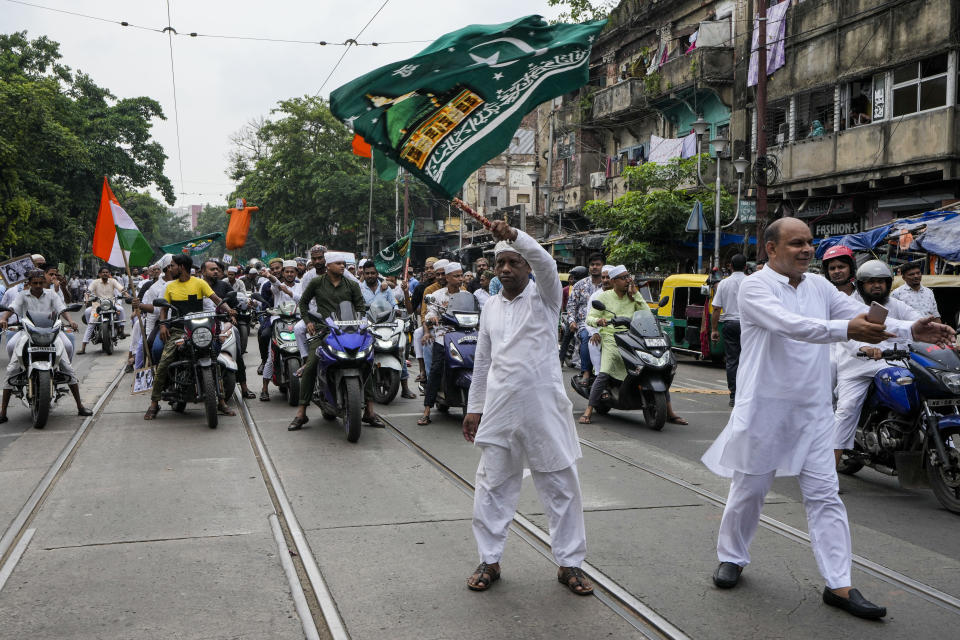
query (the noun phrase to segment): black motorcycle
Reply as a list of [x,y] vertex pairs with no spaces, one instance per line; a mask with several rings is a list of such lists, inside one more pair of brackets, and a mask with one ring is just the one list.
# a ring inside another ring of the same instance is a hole
[[[97,298],[97,305],[91,310],[89,322],[94,328],[91,339],[92,344],[100,344],[104,354],[111,355],[121,337],[123,326],[118,317],[118,310],[116,305],[120,304],[116,298],[105,298]],[[87,322],[86,316],[83,322]]]
[[[295,325],[300,319],[299,310],[295,302],[287,301],[274,308],[266,309],[264,313],[273,318],[271,325],[271,341],[272,349],[269,357],[273,357],[273,376],[271,380],[287,398],[289,407],[299,405],[300,391],[299,378],[296,373],[302,365],[302,361],[295,335]],[[253,294],[253,299],[266,306],[268,301],[258,294]]]
[[[678,365],[666,337],[662,332],[656,318],[649,309],[640,309],[635,312],[631,318],[616,316],[607,322],[615,327],[626,327],[627,331],[615,333],[615,341],[627,371],[625,379],[618,384],[611,384],[594,410],[604,415],[612,409],[629,410],[641,409],[648,427],[660,431],[667,419],[667,391],[672,383]],[[591,385],[582,383],[578,374],[571,377],[571,385],[578,394],[589,399]],[[606,306],[600,301],[595,299],[592,303],[593,308],[606,313]]]
[[244,300],[239,302],[235,320],[239,338],[238,347],[241,353],[246,353],[248,340],[252,328],[255,323],[255,319],[254,314],[250,307],[249,302]]
[[[169,327],[174,326],[184,329],[184,333],[177,340],[176,358],[169,366],[167,387],[161,391],[161,399],[170,402],[174,411],[183,413],[188,402],[203,402],[208,428],[218,427],[218,409],[221,399],[225,400],[215,353],[215,343],[218,339],[218,321],[228,320],[230,315],[213,312],[187,313],[181,317],[175,307],[165,300],[156,300],[153,305],[166,308],[177,316],[159,322]],[[224,298],[228,302],[236,297],[236,292],[231,292]]]

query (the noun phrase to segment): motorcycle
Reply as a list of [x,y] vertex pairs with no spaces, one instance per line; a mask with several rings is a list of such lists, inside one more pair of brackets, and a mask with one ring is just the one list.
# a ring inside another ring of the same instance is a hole
[[[294,374],[303,365],[296,340],[294,328],[300,317],[297,305],[293,302],[287,301],[275,308],[267,309],[264,313],[274,317],[271,326],[272,357],[274,357],[272,382],[287,396],[288,406],[295,406],[299,405],[300,389],[300,378]],[[254,299],[264,304],[268,301],[258,294],[254,294]]]
[[348,442],[357,442],[361,434],[361,422],[364,404],[363,381],[372,374],[374,355],[374,336],[368,329],[367,319],[357,315],[351,302],[343,301],[330,318],[322,318],[314,312],[309,312],[312,318],[323,323],[325,330],[312,336],[308,342],[309,349],[315,349],[318,356],[316,383],[312,399],[320,408],[324,419],[331,420],[341,417]]
[[472,381],[475,353],[477,345],[480,310],[478,301],[474,295],[466,292],[459,292],[450,297],[447,307],[440,316],[440,323],[451,328],[444,336],[444,369],[436,401],[438,410],[446,414],[452,406],[461,408],[463,418],[466,418],[468,394]]
[[[63,344],[57,339],[63,327],[60,319],[33,318],[28,314],[17,323],[10,323],[7,328],[13,329],[19,326],[29,339],[23,342],[23,348],[13,352],[10,356],[18,361],[20,372],[9,379],[13,395],[20,399],[26,408],[30,408],[33,427],[41,430],[47,423],[51,406],[56,404],[61,398],[69,392],[68,379],[60,370],[59,365],[65,354]],[[81,304],[67,306],[65,311],[74,312],[83,308]],[[9,310],[0,306],[0,313]],[[11,335],[10,340],[17,339]]]
[[[628,327],[627,331],[615,333],[615,341],[627,371],[625,379],[618,384],[611,384],[595,409],[598,413],[605,414],[612,409],[628,410],[641,409],[647,426],[654,430],[662,430],[667,418],[667,391],[672,383],[677,367],[677,363],[668,341],[654,315],[649,309],[639,309],[630,318],[617,316],[608,322],[615,327]],[[580,396],[589,399],[592,384],[582,384],[579,374],[571,377],[571,385]],[[595,299],[592,303],[593,308],[603,312],[607,312],[605,304]]]
[[390,404],[399,391],[403,362],[406,356],[408,343],[407,332],[409,318],[404,315],[398,316],[395,308],[383,299],[377,299],[367,311],[367,318],[372,324],[371,331],[374,335],[374,401],[381,404]]
[[960,514],[960,435],[960,358],[955,350],[924,343],[910,343],[906,349],[885,349],[881,354],[890,366],[876,373],[865,400],[858,423],[853,450],[843,451],[837,470],[850,476],[867,466],[887,475],[896,476],[901,486],[911,488],[929,485],[938,501],[949,511]]
[[227,399],[233,396],[237,382],[238,360],[239,349],[238,338],[239,334],[236,325],[231,324],[216,337],[221,343],[219,352],[217,356],[218,368],[222,391],[222,397]]
[[102,350],[106,355],[111,355],[119,340],[123,329],[122,324],[118,318],[116,299],[108,298],[97,298],[96,306],[91,309],[89,323],[84,316],[84,323],[92,324],[94,328],[91,340],[92,344],[101,344]]
[[[156,300],[153,305],[167,308],[177,316],[159,322],[168,326],[177,325],[185,331],[177,340],[177,358],[170,364],[167,387],[161,391],[161,399],[169,401],[174,411],[183,413],[188,402],[203,402],[206,421],[209,428],[216,428],[218,424],[218,409],[220,400],[227,397],[221,387],[220,364],[227,364],[218,357],[218,364],[214,367],[214,340],[219,339],[216,321],[228,319],[230,315],[213,312],[195,312],[180,316],[175,307],[165,300]],[[225,300],[229,301],[235,298],[235,291],[226,295]],[[235,360],[233,364],[234,384],[236,367]]]
[[253,312],[250,307],[249,302],[245,299],[239,300],[236,317],[236,322],[238,341],[238,346],[241,353],[246,353],[247,349],[248,339],[253,325],[255,321]]

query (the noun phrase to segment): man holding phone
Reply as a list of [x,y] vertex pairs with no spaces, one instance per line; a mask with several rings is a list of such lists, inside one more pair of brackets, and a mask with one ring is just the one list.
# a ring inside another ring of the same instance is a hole
[[[879,370],[888,366],[881,358],[882,351],[898,344],[902,346],[909,341],[892,338],[876,344],[852,340],[838,345],[837,382],[837,404],[834,416],[835,458],[838,464],[843,450],[853,448],[857,423],[870,384],[874,376]],[[865,319],[876,324],[883,324],[888,320],[904,320],[913,322],[923,318],[922,314],[906,304],[890,296],[892,273],[886,264],[878,260],[871,260],[864,263],[856,272],[856,290],[851,297],[871,307]]]

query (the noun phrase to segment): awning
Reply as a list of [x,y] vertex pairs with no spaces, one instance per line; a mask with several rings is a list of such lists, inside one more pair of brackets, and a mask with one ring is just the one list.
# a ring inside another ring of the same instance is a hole
[[819,260],[830,247],[841,245],[853,250],[868,251],[887,241],[890,236],[898,238],[903,234],[910,232],[914,237],[909,246],[910,250],[923,251],[940,256],[947,260],[954,261],[960,260],[960,214],[953,212],[934,211],[913,217],[900,219],[878,228],[855,234],[828,237],[819,242],[815,255]]

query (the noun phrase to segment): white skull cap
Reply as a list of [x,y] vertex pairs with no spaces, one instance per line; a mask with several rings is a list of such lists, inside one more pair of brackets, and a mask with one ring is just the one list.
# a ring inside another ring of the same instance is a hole
[[615,267],[612,265],[604,264],[601,270],[601,273],[607,272],[609,276],[609,271]]
[[520,254],[520,253],[514,246],[512,242],[506,241],[500,241],[495,245],[494,252],[494,258],[502,253],[507,252],[512,252]]
[[441,259],[434,262],[433,267],[434,271],[438,270],[443,269],[449,264],[449,260]]
[[165,270],[172,262],[172,254],[166,252],[156,263],[161,270]]
[[227,273],[236,273],[238,272],[238,268],[235,266],[229,266],[227,269]]
[[444,268],[445,274],[450,274],[456,271],[462,271],[462,265],[457,262],[449,262]]
[[346,262],[346,256],[348,255],[342,252],[334,251],[328,251],[324,253],[324,257],[325,263],[329,264],[339,262]]
[[297,264],[295,260],[284,260],[282,264],[283,269],[284,268],[296,268]]
[[609,278],[612,279],[624,274],[629,270],[623,265],[618,265],[611,268],[608,274]]

